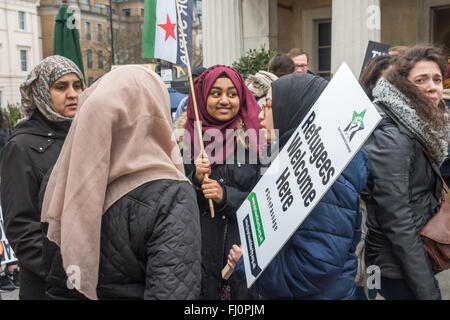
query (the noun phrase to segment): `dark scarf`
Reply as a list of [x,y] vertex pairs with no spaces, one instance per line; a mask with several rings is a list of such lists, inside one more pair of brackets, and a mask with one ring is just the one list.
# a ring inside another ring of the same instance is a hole
[[425,121],[418,116],[409,99],[392,84],[384,78],[381,78],[374,89],[373,94],[375,98],[374,103],[381,103],[388,108],[398,121],[405,127],[425,146],[428,151],[428,153],[438,166],[441,166],[447,156],[450,131],[449,126],[436,128],[435,130],[433,125]]
[[318,76],[298,73],[294,73],[282,77],[272,83],[272,107],[274,124],[274,128],[279,130],[280,151],[308,113],[327,85],[328,81]]

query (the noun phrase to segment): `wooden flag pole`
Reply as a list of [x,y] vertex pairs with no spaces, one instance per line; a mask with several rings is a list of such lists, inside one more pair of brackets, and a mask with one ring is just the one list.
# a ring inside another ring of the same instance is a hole
[[[178,18],[178,24],[179,26],[185,53],[186,53],[186,63],[188,71],[188,75],[189,79],[191,92],[194,108],[196,120],[197,124],[200,121],[198,111],[197,104],[194,87],[190,63],[189,54],[187,48],[183,27],[179,5],[178,0],[175,0]],[[201,128],[197,125],[199,140],[200,138],[200,143],[202,155],[203,157],[204,150],[204,146]],[[208,199],[210,209],[211,217],[214,218],[215,214],[212,199]],[[208,174],[205,174],[205,177],[208,178]]]

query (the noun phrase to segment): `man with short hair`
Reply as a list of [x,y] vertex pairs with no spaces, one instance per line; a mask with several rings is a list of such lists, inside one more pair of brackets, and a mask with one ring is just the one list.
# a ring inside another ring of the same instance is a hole
[[309,73],[309,67],[308,62],[309,64],[310,57],[308,53],[302,49],[298,48],[294,48],[289,51],[287,55],[294,61],[295,65],[295,72],[300,73]]

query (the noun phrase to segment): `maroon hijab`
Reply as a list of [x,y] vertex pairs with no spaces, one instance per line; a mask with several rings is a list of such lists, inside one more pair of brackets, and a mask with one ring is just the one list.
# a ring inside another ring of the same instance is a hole
[[[235,151],[236,145],[234,139],[229,139],[225,142],[227,129],[236,129],[241,118],[246,130],[253,129],[254,134],[249,133],[250,148],[255,151],[259,150],[257,138],[259,131],[262,127],[258,118],[261,109],[253,95],[246,85],[242,75],[231,67],[217,65],[209,68],[198,77],[194,84],[196,98],[199,116],[199,119],[202,123],[202,133],[204,136],[204,143],[205,149],[212,143],[214,143],[214,150],[225,150],[217,155],[207,154],[212,165],[219,163],[225,163],[226,159]],[[214,83],[222,74],[226,74],[228,78],[232,81],[237,90],[240,101],[240,106],[239,111],[236,117],[226,122],[219,121],[212,117],[208,112],[206,107],[209,93]],[[185,128],[190,134],[191,140],[191,160],[194,160],[199,154],[194,155],[194,151],[199,152],[200,150],[197,134],[198,129],[194,127],[195,118],[195,114],[192,96],[193,95],[189,94],[187,110],[187,120]],[[210,129],[221,131],[223,139],[216,139],[212,141],[205,141],[208,134],[204,134]],[[223,159],[219,159],[222,154]]]

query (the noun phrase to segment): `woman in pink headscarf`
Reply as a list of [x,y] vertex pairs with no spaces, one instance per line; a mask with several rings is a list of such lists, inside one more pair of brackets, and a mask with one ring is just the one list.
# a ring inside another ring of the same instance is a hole
[[[195,81],[195,91],[205,150],[202,156],[192,96],[189,96],[183,146],[184,157],[189,164],[185,165],[186,173],[196,189],[201,216],[202,244],[202,283],[201,298],[210,300],[227,299],[252,299],[251,292],[247,289],[246,284],[233,276],[227,282],[221,278],[221,270],[226,265],[228,252],[234,243],[240,243],[236,212],[255,185],[260,175],[258,167],[258,139],[261,126],[258,119],[260,108],[251,92],[246,86],[243,78],[237,71],[229,67],[217,65],[209,68]],[[215,218],[211,217],[208,201],[210,199],[214,202]]]

